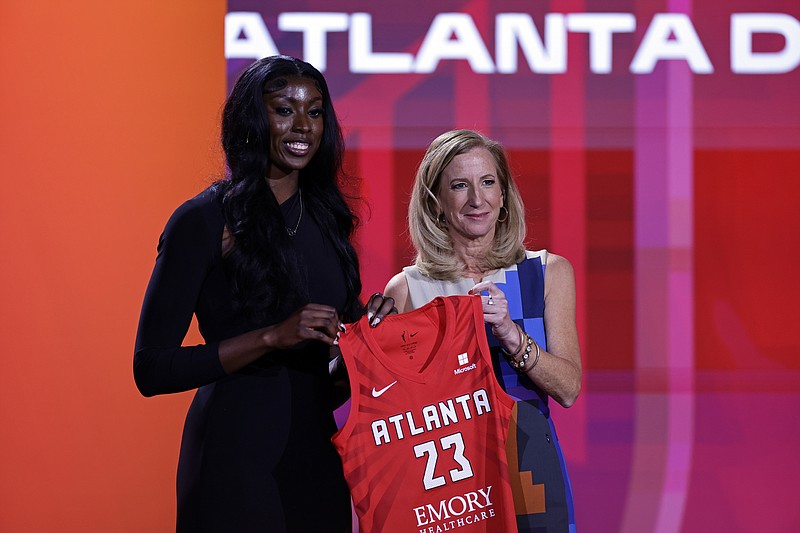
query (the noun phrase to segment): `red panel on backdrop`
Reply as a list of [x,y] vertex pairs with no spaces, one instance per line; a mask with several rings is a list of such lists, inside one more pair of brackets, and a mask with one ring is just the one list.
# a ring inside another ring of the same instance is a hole
[[620,150],[597,151],[593,150],[587,153],[587,188],[588,306],[591,312],[587,325],[588,331],[587,339],[590,353],[600,354],[587,360],[587,370],[617,370],[634,368],[634,263],[632,254],[634,234],[633,175],[633,152]]
[[800,194],[800,151],[704,150],[696,154],[696,197],[695,208],[697,245],[695,255],[696,287],[697,367],[703,369],[744,369],[751,370],[800,369],[797,344],[798,304],[800,297],[797,266],[800,262],[800,210],[796,207]]

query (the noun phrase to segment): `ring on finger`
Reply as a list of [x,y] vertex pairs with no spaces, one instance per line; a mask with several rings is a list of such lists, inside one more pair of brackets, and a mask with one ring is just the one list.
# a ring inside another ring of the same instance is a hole
[[492,295],[490,294],[488,297],[488,302],[486,302],[490,305],[494,305],[494,303]]

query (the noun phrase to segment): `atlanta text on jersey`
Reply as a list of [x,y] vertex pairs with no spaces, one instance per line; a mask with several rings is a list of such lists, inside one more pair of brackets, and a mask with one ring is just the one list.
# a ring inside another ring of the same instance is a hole
[[469,394],[465,394],[429,405],[423,407],[419,413],[408,411],[390,416],[387,418],[374,420],[371,424],[374,440],[376,446],[388,443],[394,439],[401,440],[408,434],[412,436],[470,419],[474,416],[480,416],[493,410],[486,389],[479,389]]
[[449,531],[494,517],[496,513],[490,497],[492,486],[488,486],[477,491],[470,492],[440,501],[436,504],[427,504],[413,509],[415,514],[420,533],[437,533]]

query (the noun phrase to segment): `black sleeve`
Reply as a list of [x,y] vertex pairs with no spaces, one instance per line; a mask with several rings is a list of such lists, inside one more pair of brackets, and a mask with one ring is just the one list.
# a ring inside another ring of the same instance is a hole
[[138,328],[134,356],[134,378],[139,391],[145,396],[186,391],[212,382],[225,375],[218,355],[218,343],[183,347],[181,345],[190,325],[192,316],[205,278],[214,257],[213,238],[203,212],[203,206],[190,201],[178,208],[168,222],[159,240],[157,259],[145,295]]

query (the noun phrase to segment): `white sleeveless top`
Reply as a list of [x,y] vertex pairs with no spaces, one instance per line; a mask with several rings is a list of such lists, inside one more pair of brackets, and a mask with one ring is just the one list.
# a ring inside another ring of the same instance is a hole
[[[422,274],[416,266],[409,266],[403,268],[409,290],[411,308],[416,309],[424,305],[438,296],[466,295],[471,288],[477,283],[471,278],[459,278],[453,281],[432,279]],[[518,265],[514,264],[509,267],[499,269],[494,273],[486,276],[480,281],[491,281],[497,284],[506,284],[506,271],[515,271]],[[547,259],[547,250],[530,251],[526,250],[526,259],[541,257],[541,263],[545,266]]]

